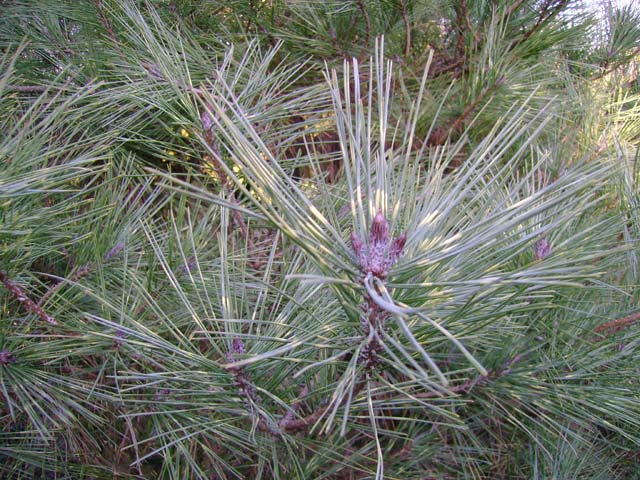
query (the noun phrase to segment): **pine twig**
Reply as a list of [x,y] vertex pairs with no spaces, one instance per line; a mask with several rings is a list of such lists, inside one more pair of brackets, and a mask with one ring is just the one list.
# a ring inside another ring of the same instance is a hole
[[328,408],[328,406],[324,406],[319,408],[307,416],[299,419],[293,418],[285,421],[281,421],[279,425],[282,432],[293,433],[301,431],[306,429],[317,421],[324,413]]
[[[508,375],[511,371],[512,366],[522,359],[522,355],[518,354],[506,363],[503,368],[489,372],[489,374],[485,376],[478,376],[470,379],[459,385],[448,388],[448,391],[452,394],[461,394],[468,393],[475,387],[479,385],[482,386]],[[442,397],[442,392],[425,392],[413,395],[417,398],[437,398]]]
[[[210,156],[213,161],[213,167],[222,185],[225,189],[231,202],[235,204],[240,204],[234,197],[233,192],[233,186],[231,180],[222,168],[223,160],[220,154],[220,150],[219,145],[213,133],[213,122],[206,110],[201,113],[201,119],[205,133],[204,138],[206,144],[210,152]],[[233,209],[231,212],[235,225],[239,228],[249,248],[252,252],[256,251],[256,247],[251,236],[247,225],[239,211]],[[249,262],[250,266],[257,268],[257,265],[253,262]]]
[[[213,153],[212,157],[214,160],[215,169],[216,173],[219,177],[222,184],[229,196],[231,202],[237,205],[239,202],[233,197],[233,187],[230,180],[220,165],[223,161],[218,153],[217,144],[212,139],[210,144],[208,141],[212,154]],[[239,211],[233,209],[231,212],[235,224],[239,228],[251,251],[256,251],[255,245],[250,235],[247,225]]]
[[550,19],[559,13],[568,4],[569,0],[546,0],[542,6],[540,13],[534,25],[530,29],[525,32],[520,40],[515,42],[512,48],[526,40],[530,37],[546,23]]
[[[461,394],[470,392],[475,386],[479,385],[483,385],[489,382],[492,378],[488,376],[479,376],[468,380],[462,384],[448,388],[448,392],[452,394]],[[443,396],[443,392],[422,392],[414,395],[414,397],[423,399],[428,398],[439,398]]]
[[[40,299],[37,304],[38,307],[42,307],[48,298],[49,298],[63,287],[66,283],[74,283],[93,271],[96,266],[92,263],[87,263],[77,268],[75,268],[72,274],[69,278],[69,280],[62,279],[50,288]],[[104,262],[107,262],[121,251],[125,246],[123,242],[118,242],[104,257]]]
[[346,56],[343,51],[339,44],[336,31],[335,30],[331,25],[329,28],[329,32],[332,42],[332,44],[335,50],[339,52],[344,56]]
[[23,93],[42,93],[46,91],[50,88],[49,86],[41,85],[6,85],[5,88],[9,91],[13,91]]
[[245,348],[244,344],[240,338],[234,338],[232,342],[231,348],[227,353],[226,361],[230,364],[226,369],[231,375],[233,380],[233,384],[236,388],[248,410],[250,418],[255,422],[260,430],[269,433],[274,436],[278,436],[281,432],[268,416],[262,413],[258,406],[261,403],[254,386],[253,381],[249,372],[245,367],[232,365],[235,361],[235,355],[245,353]]
[[[299,432],[306,429],[312,425],[330,408],[330,404],[325,403],[319,407],[310,414],[305,417],[296,419],[296,418],[287,419],[283,418],[279,425],[282,432],[291,433]],[[363,389],[365,384],[362,382],[354,386],[352,397],[355,397]],[[293,403],[295,405],[297,401]]]
[[456,119],[451,125],[449,129],[449,135],[457,131],[461,126],[464,121],[477,107],[484,99],[487,95],[504,83],[505,79],[502,75],[491,85],[486,86],[475,99],[466,106],[464,110]]
[[636,312],[636,313],[601,324],[594,329],[594,333],[599,334],[593,341],[603,341],[609,336],[619,332],[624,329],[640,321],[640,312]]
[[632,50],[626,55],[621,59],[616,60],[618,61],[612,61],[608,59],[606,64],[602,65],[600,71],[588,78],[591,82],[599,80],[613,72],[618,68],[626,63],[629,59],[634,57],[640,54],[640,46]]
[[468,6],[466,0],[462,0],[456,10],[456,14],[459,25],[464,25],[469,33],[472,34],[476,45],[480,44],[480,39],[479,34],[472,24],[469,14]]
[[508,17],[512,15],[524,2],[524,0],[517,0],[507,8],[504,17]]
[[297,411],[298,411],[304,397],[309,394],[309,389],[307,385],[305,385],[300,394],[298,398],[291,404],[291,408],[283,417],[279,425],[281,429],[285,430],[287,425],[295,419],[295,415]]
[[[38,307],[42,307],[50,297],[62,288],[68,282],[64,280],[60,280],[47,290],[43,296],[39,300],[37,304]],[[86,264],[82,265],[74,271],[69,280],[71,282],[76,282],[89,273],[93,270],[93,264]]]
[[401,4],[403,22],[405,27],[405,59],[409,56],[411,48],[411,27],[407,11],[407,5],[406,0],[400,0],[400,6]]
[[371,35],[371,23],[370,18],[363,0],[355,0],[365,20],[366,26],[366,35],[365,46],[369,46]]
[[0,280],[15,299],[22,305],[24,309],[36,315],[46,322],[52,325],[57,325],[58,323],[54,318],[49,315],[39,306],[30,299],[23,288],[16,283],[9,279],[6,273],[0,270]]
[[464,65],[464,58],[459,58],[457,59],[444,59],[441,64],[436,64],[433,69],[430,73],[430,78],[434,78],[461,67]]
[[121,48],[120,43],[114,30],[112,24],[109,20],[104,7],[101,0],[94,0],[99,20],[106,31],[116,50],[119,57],[126,62],[127,60]]
[[436,127],[427,140],[428,145],[436,146],[444,144],[454,133],[458,132],[464,121],[468,118],[470,114],[474,112],[478,106],[492,91],[496,89],[504,83],[505,77],[501,76],[492,84],[487,86],[481,91],[477,97],[467,104],[462,113],[451,123],[449,127]]

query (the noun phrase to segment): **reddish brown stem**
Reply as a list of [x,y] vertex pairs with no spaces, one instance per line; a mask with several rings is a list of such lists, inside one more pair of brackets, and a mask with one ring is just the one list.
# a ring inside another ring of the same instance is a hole
[[464,25],[469,33],[473,35],[476,46],[480,43],[480,39],[479,34],[473,26],[469,15],[468,6],[466,0],[462,0],[456,10],[456,14],[459,25],[465,24]]
[[5,272],[0,271],[0,281],[7,289],[11,294],[22,306],[27,311],[36,315],[46,322],[52,325],[57,325],[58,323],[54,318],[49,315],[39,306],[30,299],[23,288],[8,278]]
[[498,87],[504,83],[504,77],[500,77],[491,85],[486,86],[474,100],[466,106],[462,113],[461,113],[451,125],[449,129],[449,135],[457,131],[462,125],[462,124],[467,118],[478,106],[485,98],[488,94]]
[[[475,386],[488,384],[490,382],[508,375],[511,371],[512,366],[522,359],[522,355],[516,355],[501,368],[490,372],[487,376],[480,376],[470,379],[459,385],[448,388],[448,392],[452,394],[458,394],[469,393]],[[424,392],[413,395],[417,398],[438,398],[443,396],[442,392]]]
[[305,417],[297,419],[290,419],[281,421],[279,426],[280,426],[281,431],[288,433],[293,433],[304,430],[316,422],[327,409],[329,407],[325,406],[318,409],[313,412],[309,415]]
[[405,0],[400,0],[400,6],[401,4],[403,22],[405,27],[405,58],[409,56],[411,48],[411,27],[408,15],[407,9],[407,5]]
[[332,44],[335,50],[339,52],[344,56],[344,53],[341,48],[338,41],[337,35],[334,28],[331,25],[329,28],[329,32],[332,42]]
[[[305,417],[297,419],[290,419],[285,421],[285,417],[280,423],[281,432],[292,433],[304,430],[315,423],[329,408],[332,405],[323,405],[312,412],[312,413]],[[365,384],[364,383],[356,384],[353,390],[352,397],[355,397],[363,388]]]
[[[228,194],[231,202],[235,204],[238,204],[233,195],[233,188],[231,182],[221,165],[223,161],[220,155],[218,145],[214,137],[210,132],[206,132],[205,139],[212,155],[214,168],[221,182]],[[247,226],[239,211],[232,209],[232,213],[233,221],[240,230],[248,245],[251,251],[255,251],[255,245],[251,237]],[[255,266],[252,261],[250,265]]]
[[47,91],[50,87],[42,85],[29,85],[25,86],[19,85],[8,85],[4,87],[9,91],[12,91],[24,93],[41,93]]
[[640,321],[640,312],[636,312],[636,313],[617,319],[601,324],[594,329],[595,333],[600,334],[593,341],[602,341],[607,337],[616,333]]
[[[37,304],[38,307],[42,307],[50,297],[62,288],[68,281],[63,280],[58,282],[50,288],[47,291],[40,299]],[[86,275],[91,272],[93,268],[93,264],[85,264],[76,269],[69,279],[70,282],[76,282]]]
[[490,93],[504,83],[504,77],[499,77],[493,84],[485,87],[475,99],[466,106],[461,114],[453,121],[449,127],[436,127],[427,140],[427,144],[433,146],[443,145],[451,136],[453,134],[459,131],[463,123],[486,97]]
[[464,61],[463,57],[458,59],[445,59],[441,65],[436,65],[430,75],[431,78],[434,78],[443,74],[461,67],[464,65]]
[[304,397],[309,394],[309,389],[307,385],[305,385],[300,394],[298,398],[291,405],[291,409],[285,414],[280,423],[280,428],[284,430],[289,423],[295,421],[295,415],[299,409],[299,408],[302,403]]
[[523,4],[524,0],[518,0],[508,7],[508,8],[505,12],[505,17],[509,17],[510,16]]
[[101,0],[93,0],[96,7],[98,18],[105,29],[117,52],[119,57],[126,62],[127,60],[121,48],[116,34],[111,23],[108,18]]
[[371,25],[370,18],[367,11],[363,0],[355,0],[365,20],[366,28],[366,33],[365,46],[368,46],[370,41],[371,35]]
[[536,22],[529,30],[525,32],[521,40],[515,43],[517,44],[527,39],[546,23],[546,22],[557,14],[567,5],[569,0],[561,0],[556,3],[556,0],[547,0],[542,6],[541,10]]
[[[477,385],[481,385],[485,384],[490,381],[491,378],[489,376],[485,377],[477,377],[468,380],[462,384],[455,386],[451,387],[447,389],[450,394],[457,394],[468,393],[471,389]],[[428,392],[418,393],[414,395],[417,398],[425,399],[426,398],[439,398],[443,396],[443,392],[433,392]]]

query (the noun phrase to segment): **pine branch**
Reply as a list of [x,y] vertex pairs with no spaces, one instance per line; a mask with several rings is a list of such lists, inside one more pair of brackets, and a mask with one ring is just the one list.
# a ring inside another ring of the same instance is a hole
[[474,100],[467,105],[463,111],[454,121],[449,128],[448,136],[458,131],[462,125],[462,124],[469,116],[487,96],[490,93],[496,89],[504,83],[505,79],[503,76],[497,79],[493,84],[485,86],[485,87]]
[[[237,205],[240,203],[235,198],[233,186],[230,178],[226,174],[222,167],[223,159],[221,158],[219,144],[213,133],[213,122],[208,111],[204,110],[200,117],[205,134],[204,139],[213,160],[213,168],[228,196],[231,202]],[[253,252],[257,250],[251,236],[247,225],[239,211],[233,209],[231,213],[235,224],[239,229],[249,248]],[[256,269],[259,265],[256,262],[249,262],[249,265]]]
[[[60,280],[51,287],[44,294],[37,303],[38,307],[42,307],[50,297],[59,291],[62,287],[69,282],[65,280]],[[92,264],[85,264],[74,270],[74,271],[69,279],[70,282],[76,282],[86,275],[91,272],[94,268]]]
[[435,64],[433,69],[429,73],[430,78],[435,78],[446,73],[450,72],[462,67],[464,65],[465,59],[463,58],[446,58],[439,63],[441,64]]
[[365,20],[366,29],[366,33],[365,46],[369,46],[371,35],[371,21],[365,5],[363,0],[356,0],[356,4],[357,4]]
[[[457,4],[455,8],[457,24],[458,24],[459,28],[466,27],[466,32],[472,35],[476,46],[480,44],[480,35],[476,28],[475,29],[472,23],[469,14],[468,6],[466,0],[461,0]],[[461,43],[464,38],[463,33],[465,33],[464,29],[458,38],[458,47],[464,49]]]
[[524,0],[517,0],[509,6],[505,12],[504,18],[505,17],[510,17],[524,2]]
[[406,0],[400,0],[401,11],[404,25],[405,27],[405,57],[408,58],[411,50],[411,27],[408,15],[407,8],[407,4]]
[[[468,380],[460,385],[454,386],[447,389],[451,394],[465,394],[470,392],[475,386],[483,386],[504,377],[510,373],[513,366],[523,358],[522,355],[516,355],[499,370],[489,371],[489,374],[485,376],[478,376]],[[413,395],[417,398],[440,398],[444,395],[440,392],[425,392]]]
[[9,91],[13,91],[23,93],[41,93],[45,92],[51,88],[49,86],[41,85],[24,85],[26,86],[18,85],[7,85],[3,88],[5,88]]
[[[640,55],[640,47],[638,47],[625,54],[622,58],[618,58],[614,60],[608,58],[606,63],[600,67],[598,72],[589,77],[589,80],[592,82],[599,80],[605,77],[613,72],[617,69],[628,64],[629,60],[634,58]],[[628,89],[631,85],[635,85],[635,81],[631,80],[633,81],[628,82],[629,86]]]
[[297,400],[296,400],[291,404],[290,409],[283,417],[280,423],[280,428],[286,431],[287,424],[295,419],[295,415],[302,403],[304,397],[309,394],[309,389],[307,385],[305,385],[300,394]]
[[[45,292],[38,302],[38,307],[42,307],[48,299],[63,287],[66,283],[74,283],[93,271],[94,271],[95,267],[94,263],[88,263],[75,268],[68,280],[61,280],[59,281]],[[104,257],[104,262],[106,263],[121,251],[125,246],[123,242],[118,242]]]
[[554,17],[564,9],[569,4],[569,0],[547,0],[541,5],[541,10],[533,26],[523,34],[523,36],[512,45],[511,49],[525,41],[540,29],[548,21]]
[[492,84],[484,87],[477,97],[467,104],[461,114],[450,124],[448,128],[440,126],[434,129],[427,140],[427,144],[431,146],[436,146],[443,145],[451,136],[459,131],[465,121],[477,108],[486,97],[504,83],[505,77],[501,76]]
[[30,299],[24,289],[9,278],[5,272],[0,271],[0,280],[11,294],[23,307],[27,311],[36,315],[46,322],[52,325],[57,325],[58,323],[54,318],[49,315],[39,306]]
[[341,55],[346,58],[346,54],[340,46],[338,39],[337,34],[333,26],[329,26],[329,32],[333,47],[338,53],[339,51]]
[[[305,417],[299,418],[292,418],[285,415],[279,425],[283,432],[292,433],[299,432],[305,430],[311,426],[328,411],[331,405],[327,402],[323,402],[323,405],[319,407],[311,413]],[[354,397],[361,392],[365,385],[364,381],[356,384],[353,390],[352,397]],[[293,403],[295,405],[299,400]]]
[[605,323],[598,326],[594,329],[594,333],[601,334],[593,341],[603,341],[608,337],[621,331],[624,329],[633,325],[640,321],[640,312],[636,312],[636,313],[617,319]]
[[100,22],[105,29],[120,59],[127,63],[127,59],[123,52],[119,41],[112,24],[109,19],[104,7],[102,0],[93,0],[97,11],[98,18]]
[[289,433],[293,433],[302,431],[307,429],[315,423],[327,410],[328,406],[323,407],[319,408],[307,416],[302,418],[296,418],[284,419],[279,423],[280,429],[284,432]]

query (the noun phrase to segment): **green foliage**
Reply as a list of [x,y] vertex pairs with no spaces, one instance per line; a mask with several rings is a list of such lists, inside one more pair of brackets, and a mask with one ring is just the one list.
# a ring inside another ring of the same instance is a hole
[[634,478],[640,441],[638,271],[638,159],[637,10],[608,10],[606,28],[569,2],[398,1],[132,2],[99,0],[94,3],[5,1],[0,22],[0,219],[0,475],[4,478],[392,478]]

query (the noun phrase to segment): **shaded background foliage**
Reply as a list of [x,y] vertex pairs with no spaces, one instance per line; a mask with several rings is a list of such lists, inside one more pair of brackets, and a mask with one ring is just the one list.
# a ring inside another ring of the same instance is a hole
[[565,1],[252,1],[64,2],[0,1],[0,129],[0,302],[0,473],[6,478],[618,478],[637,476],[640,413],[638,370],[638,83],[639,11],[607,5],[597,17],[581,3]]

